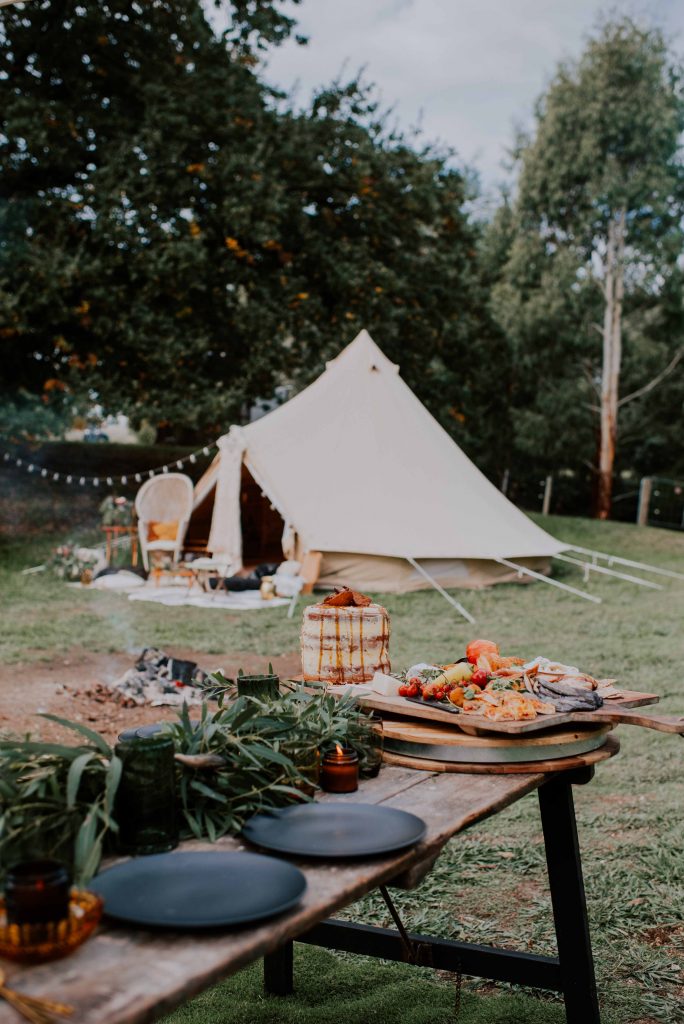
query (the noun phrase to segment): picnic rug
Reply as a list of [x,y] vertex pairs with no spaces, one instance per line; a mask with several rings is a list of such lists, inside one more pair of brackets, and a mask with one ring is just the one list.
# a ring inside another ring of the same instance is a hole
[[267,609],[290,604],[290,598],[274,598],[263,600],[259,591],[227,592],[217,592],[205,593],[198,586],[176,585],[158,586],[148,582],[142,587],[137,588],[128,594],[129,600],[151,602],[167,606],[189,606],[202,608],[243,611]]

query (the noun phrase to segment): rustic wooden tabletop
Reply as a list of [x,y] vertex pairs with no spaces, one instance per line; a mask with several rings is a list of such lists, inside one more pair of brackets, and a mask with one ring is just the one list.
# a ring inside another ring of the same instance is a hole
[[[445,843],[461,830],[505,808],[545,782],[543,774],[470,776],[464,786],[464,777],[385,766],[377,778],[363,782],[358,792],[346,797],[323,796],[325,800],[352,800],[402,809],[419,815],[427,824],[427,836],[418,846],[402,853],[363,861],[314,863],[294,860],[306,875],[307,889],[298,909],[253,928],[220,934],[157,932],[103,923],[96,936],[65,960],[25,968],[2,961],[9,985],[23,992],[68,1003],[76,1009],[70,1020],[77,1024],[139,1024],[154,1021],[198,993],[251,962],[264,956],[384,882],[411,888],[425,874]],[[213,849],[229,850],[246,849],[238,839],[226,838],[213,845],[194,841],[182,844],[182,850]],[[0,1001],[0,1024],[15,1024],[20,1018],[8,1004]]]

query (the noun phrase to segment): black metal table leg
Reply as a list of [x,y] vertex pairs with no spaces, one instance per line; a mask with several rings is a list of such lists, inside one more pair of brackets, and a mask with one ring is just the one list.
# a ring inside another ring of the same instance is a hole
[[[543,785],[538,791],[559,959],[562,986],[568,1024],[600,1024],[600,1018],[576,824],[572,788],[572,775],[559,775]],[[588,781],[578,777],[575,781]]]
[[267,993],[272,995],[285,996],[292,994],[294,990],[293,971],[293,942],[289,941],[283,946],[264,957],[264,986]]

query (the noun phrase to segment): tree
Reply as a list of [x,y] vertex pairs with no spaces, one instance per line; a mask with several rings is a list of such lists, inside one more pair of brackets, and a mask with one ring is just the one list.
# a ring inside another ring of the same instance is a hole
[[521,169],[518,206],[521,230],[539,237],[550,261],[557,262],[562,251],[577,267],[575,286],[583,290],[585,281],[593,282],[602,300],[602,316],[593,328],[603,340],[596,402],[599,419],[597,514],[605,519],[610,512],[620,407],[649,393],[678,365],[682,354],[680,337],[652,381],[643,380],[628,395],[620,395],[625,307],[637,292],[658,295],[676,270],[676,260],[682,248],[682,168],[680,138],[684,123],[680,70],[659,31],[642,28],[628,18],[607,23],[587,47],[578,63],[562,66],[536,109],[535,136],[520,145]]
[[260,80],[259,50],[282,39],[294,27],[273,1],[227,3],[228,31],[220,35],[211,28],[199,0],[166,0],[144,5],[134,0],[102,0],[82,6],[74,0],[44,0],[0,14],[0,194],[5,230],[0,246],[0,328],[7,357],[7,386],[84,401],[94,394],[107,410],[127,412],[136,423],[145,417],[179,439],[215,435],[243,416],[246,406],[284,381],[301,387],[362,327],[368,327],[451,431],[459,431],[461,415],[445,382],[457,375],[463,392],[472,376],[481,297],[475,288],[477,231],[464,212],[467,183],[442,152],[392,131],[366,86],[356,80],[321,89],[308,111],[299,112]]
[[[2,9],[0,25],[0,332],[3,340],[5,383],[11,394],[19,386],[51,403],[53,398],[89,401],[96,393],[109,408],[124,408],[139,420],[147,405],[156,421],[174,416],[195,426],[200,422],[207,372],[221,389],[224,375],[211,372],[220,353],[211,350],[217,323],[225,313],[225,282],[217,302],[215,273],[198,256],[194,202],[202,200],[204,168],[216,153],[233,153],[234,181],[244,180],[255,146],[249,144],[256,120],[270,119],[265,93],[252,71],[258,50],[286,35],[292,25],[274,0],[234,0],[226,33],[217,38],[197,0],[165,0],[145,5],[132,0],[104,0],[83,6],[69,0]],[[239,352],[239,340],[224,352],[235,379],[250,355]],[[201,291],[205,315],[192,324],[188,294]]]

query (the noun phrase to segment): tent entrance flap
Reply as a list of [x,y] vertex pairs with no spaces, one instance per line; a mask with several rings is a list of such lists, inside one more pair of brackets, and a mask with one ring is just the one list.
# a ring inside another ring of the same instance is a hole
[[227,467],[224,455],[214,484],[203,496],[194,509],[188,532],[188,547],[192,550],[207,550],[213,554],[227,556],[237,568],[241,565],[250,566],[266,563],[280,563],[283,559],[282,540],[285,524],[240,458],[231,465],[230,454]]

